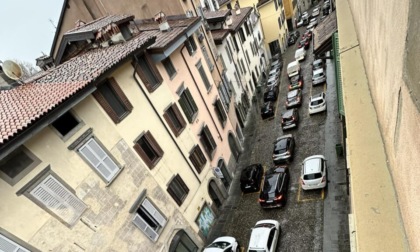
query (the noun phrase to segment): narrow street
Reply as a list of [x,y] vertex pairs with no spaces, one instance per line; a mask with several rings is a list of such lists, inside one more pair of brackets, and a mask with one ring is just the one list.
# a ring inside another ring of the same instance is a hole
[[[276,105],[275,118],[262,121],[260,114],[260,108],[263,103],[262,96],[264,89],[257,95],[257,99],[252,105],[244,132],[246,139],[244,145],[245,149],[240,158],[230,190],[228,199],[220,210],[220,215],[213,227],[208,238],[209,242],[220,236],[233,236],[238,240],[244,252],[247,248],[251,229],[258,220],[267,219],[274,219],[279,221],[282,230],[277,251],[350,251],[348,232],[348,198],[346,184],[346,170],[344,157],[336,154],[336,144],[341,142],[342,133],[337,108],[333,60],[326,60],[327,83],[312,87],[312,44],[307,53],[307,57],[301,64],[302,74],[304,81],[302,93],[303,103],[299,110],[300,121],[297,128],[283,132],[281,128],[281,113],[285,111],[285,101],[289,83],[286,72],[287,64],[293,60],[295,51],[297,47],[297,43],[288,48],[283,55],[283,65],[279,96]],[[296,144],[294,161],[289,165],[291,179],[289,184],[288,199],[285,207],[266,210],[261,208],[258,202],[259,193],[242,194],[239,185],[239,179],[242,169],[250,164],[261,163],[265,170],[273,166],[272,160],[273,142],[277,137],[290,133],[294,136]],[[312,155],[323,155],[327,158],[328,174],[328,186],[323,190],[303,191],[300,185],[301,163],[305,158]],[[308,105],[310,96],[325,91],[327,98],[327,111],[310,116],[308,112]],[[302,27],[298,29],[302,35],[306,28]]]

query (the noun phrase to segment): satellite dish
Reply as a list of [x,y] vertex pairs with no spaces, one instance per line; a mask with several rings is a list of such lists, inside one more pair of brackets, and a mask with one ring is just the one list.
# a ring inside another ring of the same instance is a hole
[[20,66],[16,63],[10,60],[5,60],[2,65],[2,69],[5,75],[9,78],[13,80],[17,80],[21,78],[22,76],[22,70]]

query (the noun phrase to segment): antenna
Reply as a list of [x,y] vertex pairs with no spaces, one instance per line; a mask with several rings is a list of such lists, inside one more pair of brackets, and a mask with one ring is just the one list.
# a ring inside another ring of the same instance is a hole
[[10,60],[5,60],[2,65],[2,69],[5,75],[9,78],[16,81],[22,77],[22,70],[20,66],[16,63]]

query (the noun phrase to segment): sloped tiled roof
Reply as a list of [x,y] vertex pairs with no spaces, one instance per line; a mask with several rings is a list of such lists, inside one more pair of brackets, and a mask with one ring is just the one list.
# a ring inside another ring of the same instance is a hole
[[210,11],[205,11],[204,14],[204,18],[207,20],[223,18],[227,16],[231,11],[232,10],[227,9],[226,10]]
[[246,17],[248,17],[252,10],[252,7],[243,7],[245,8],[241,8],[241,13],[238,15],[237,16],[234,10],[232,12],[232,25],[230,26],[229,27],[230,30],[236,30],[244,21]]
[[132,54],[154,42],[154,37],[146,36],[141,34],[128,41],[105,48],[95,49],[74,58],[54,68],[42,73],[37,74],[36,78],[31,78],[27,79],[25,84],[13,89],[0,91],[0,145],[11,139],[18,134],[27,128],[37,120],[43,116],[85,87],[114,66]]
[[117,24],[125,22],[134,19],[134,15],[129,15],[123,14],[125,15],[111,15],[100,18],[87,23],[84,25],[73,29],[66,32],[64,35],[67,35],[75,33],[90,32],[95,32],[101,28],[105,27],[110,24],[113,23],[117,23]]
[[221,44],[223,40],[228,34],[230,31],[226,29],[221,29],[219,30],[212,30],[211,32],[213,39],[214,40],[216,44]]
[[155,36],[156,40],[154,44],[149,47],[149,49],[160,49],[165,48],[171,44],[174,40],[183,34],[194,24],[200,21],[200,17],[191,17],[193,18],[172,19],[168,20],[168,23],[171,28],[169,31],[164,32],[160,31],[159,24],[153,21],[152,22],[148,22],[144,20],[136,20],[135,22],[142,33],[148,36]]
[[219,7],[220,6],[221,6],[229,2],[231,2],[231,0],[218,0]]

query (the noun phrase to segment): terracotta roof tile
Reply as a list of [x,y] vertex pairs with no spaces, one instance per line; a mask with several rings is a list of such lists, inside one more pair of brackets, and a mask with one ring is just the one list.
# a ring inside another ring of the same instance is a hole
[[111,15],[103,17],[87,23],[84,25],[73,29],[66,32],[64,35],[67,35],[75,33],[89,32],[90,31],[95,32],[99,29],[104,27],[112,23],[119,23],[135,19],[133,15],[128,15],[122,14],[124,15]]
[[25,84],[10,90],[0,90],[0,145],[11,139],[32,124],[32,123],[46,114],[92,82],[98,77],[106,72],[107,70],[144,46],[153,42],[154,37],[146,36],[141,34],[128,41],[105,48],[92,50],[82,55],[76,57],[44,73],[36,75],[37,78],[26,79]]

